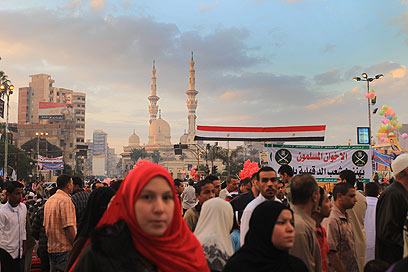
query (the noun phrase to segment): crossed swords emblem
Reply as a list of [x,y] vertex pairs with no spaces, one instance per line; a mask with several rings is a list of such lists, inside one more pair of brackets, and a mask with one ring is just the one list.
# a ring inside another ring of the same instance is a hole
[[282,161],[287,164],[290,162],[289,159],[287,159],[290,154],[290,153],[287,152],[283,150],[277,152],[278,159],[277,161],[279,165]]

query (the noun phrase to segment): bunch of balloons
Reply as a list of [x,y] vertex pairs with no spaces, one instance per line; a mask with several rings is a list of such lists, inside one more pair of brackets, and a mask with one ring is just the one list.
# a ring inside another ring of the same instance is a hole
[[252,178],[252,175],[257,172],[258,172],[260,168],[259,168],[257,163],[256,162],[252,162],[248,159],[244,164],[244,166],[242,170],[240,171],[239,176],[241,180],[247,178]]
[[198,172],[197,170],[197,166],[193,167],[190,172],[190,173],[193,179],[196,181],[198,180],[199,176],[197,172]]
[[[381,143],[383,142],[388,143],[389,141],[388,137],[391,136],[396,135],[398,132],[403,126],[400,122],[399,124],[395,111],[392,110],[392,108],[384,104],[378,113],[381,116],[385,116],[381,120],[382,125],[381,126],[375,136],[380,144]],[[405,139],[408,138],[408,135],[405,133],[400,136]]]
[[368,99],[374,100],[376,97],[374,90],[372,88],[368,90],[370,91],[369,92],[365,94],[365,97]]

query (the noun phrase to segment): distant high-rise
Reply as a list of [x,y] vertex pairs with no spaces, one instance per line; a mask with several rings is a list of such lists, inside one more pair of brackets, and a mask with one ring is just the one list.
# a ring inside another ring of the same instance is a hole
[[[30,75],[31,81],[28,87],[19,88],[18,117],[18,124],[46,124],[65,123],[68,121],[74,121],[76,133],[76,143],[85,143],[85,123],[86,101],[86,94],[62,88],[53,87],[54,81],[49,74],[37,74],[35,75]],[[52,119],[40,119],[40,102],[46,102],[66,104],[73,104],[73,112],[67,112],[67,114],[64,118],[64,120]]]

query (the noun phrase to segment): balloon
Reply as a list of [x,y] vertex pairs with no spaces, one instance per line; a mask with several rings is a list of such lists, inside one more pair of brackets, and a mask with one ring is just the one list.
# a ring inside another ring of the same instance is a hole
[[371,87],[369,90],[370,93],[373,93],[374,91],[373,87],[372,89]]
[[382,110],[381,110],[377,113],[381,116],[385,115],[384,114],[384,111]]
[[396,135],[392,132],[391,132],[387,135],[390,136]]
[[368,98],[370,98],[370,93],[365,93],[365,97]]
[[388,120],[392,120],[392,117],[393,116],[389,115],[386,117]]
[[393,118],[391,119],[396,121],[397,120],[397,116],[395,115],[392,117]]
[[402,124],[398,123],[396,126],[397,129],[400,129],[404,126]]
[[380,133],[377,133],[375,134],[376,138],[380,138],[381,137]]
[[408,138],[408,134],[406,133],[404,133],[400,136],[404,139],[407,139]]
[[393,117],[395,116],[395,112],[393,111],[389,114]]
[[382,107],[383,112],[384,111],[387,111],[388,109],[388,107],[385,103]]
[[385,128],[387,131],[391,129],[392,128],[391,123],[390,125],[389,123],[385,125]]
[[392,123],[391,124],[394,126],[396,126],[397,122],[394,120],[390,122]]
[[380,140],[380,142],[383,142],[385,138],[383,137],[381,137]]
[[375,98],[375,93],[370,93],[370,98],[373,98],[371,99]]
[[391,114],[390,113],[394,110],[392,110],[392,107],[388,107],[387,111],[386,109],[387,113]]

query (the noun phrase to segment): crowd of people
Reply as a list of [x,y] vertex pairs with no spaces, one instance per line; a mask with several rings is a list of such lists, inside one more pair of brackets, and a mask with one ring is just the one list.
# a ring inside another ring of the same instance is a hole
[[394,180],[383,190],[376,181],[364,184],[358,183],[354,171],[342,170],[332,191],[326,192],[311,174],[294,175],[291,165],[283,165],[277,170],[265,165],[250,177],[241,180],[231,175],[223,182],[215,174],[198,181],[173,180],[169,172],[162,166],[146,161],[139,162],[123,180],[113,181],[110,185],[94,180],[85,187],[82,179],[65,175],[59,176],[55,186],[46,187],[44,179],[26,185],[23,180],[2,182],[0,217],[0,251],[1,271],[180,271],[307,271],[311,272],[344,271],[351,272],[408,271],[408,155],[399,155],[392,164]]

